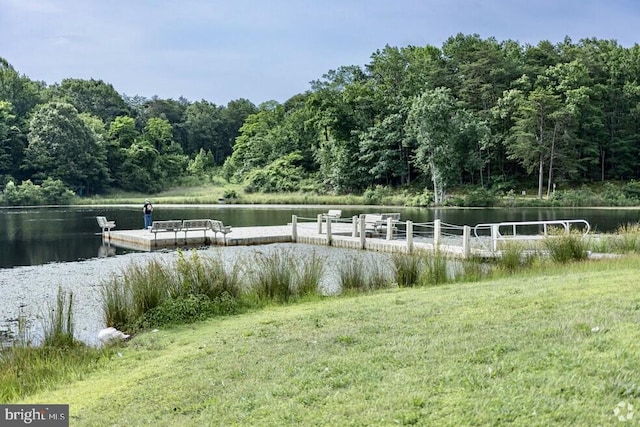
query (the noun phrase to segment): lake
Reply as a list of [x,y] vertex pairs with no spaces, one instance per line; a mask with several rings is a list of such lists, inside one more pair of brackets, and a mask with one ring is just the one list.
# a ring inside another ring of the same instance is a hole
[[[70,262],[126,253],[131,251],[103,245],[95,217],[100,215],[116,221],[118,229],[143,228],[142,206],[130,206],[104,206],[0,208],[0,269],[58,262]],[[342,209],[342,217],[349,217],[363,213],[386,212],[401,212],[401,220],[411,220],[415,222],[429,222],[439,218],[446,223],[459,225],[506,221],[525,221],[563,219],[584,219],[590,222],[593,230],[600,232],[612,232],[621,224],[640,222],[640,208],[618,208],[612,209],[578,208],[410,208],[363,206],[338,206],[224,205],[189,206],[175,205],[167,206],[155,205],[154,220],[211,218],[221,220],[227,225],[238,226],[282,225],[290,222],[293,214],[303,218],[315,218],[318,213],[326,212],[330,208]]]

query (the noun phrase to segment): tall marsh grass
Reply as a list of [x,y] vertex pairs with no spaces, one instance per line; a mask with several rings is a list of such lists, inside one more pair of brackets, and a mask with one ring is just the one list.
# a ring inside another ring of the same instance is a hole
[[48,319],[45,320],[44,329],[43,345],[46,347],[72,347],[78,343],[74,338],[73,329],[74,331],[74,325],[72,312],[73,304],[73,293],[65,293],[59,286],[54,308],[49,306]]
[[419,286],[431,286],[446,283],[449,281],[448,267],[448,259],[445,254],[438,250],[424,253],[423,258],[423,267],[420,272],[418,279]]
[[5,403],[15,401],[33,393],[49,388],[51,385],[67,379],[79,378],[85,373],[94,369],[107,360],[112,353],[111,349],[96,349],[87,346],[74,339],[73,294],[64,292],[59,287],[56,299],[48,308],[48,313],[43,320],[43,338],[40,345],[35,345],[31,337],[25,316],[21,315],[18,319],[18,331],[16,337],[8,347],[0,347],[0,402]]
[[[203,259],[195,250],[189,258],[180,252],[174,266],[152,259],[145,265],[131,264],[122,273],[121,277],[113,277],[104,283],[102,289],[103,311],[105,323],[119,329],[131,331],[143,326],[158,326],[164,324],[178,323],[190,319],[201,319],[200,310],[209,315],[217,313],[225,314],[238,308],[234,301],[240,294],[239,267],[234,263],[228,271],[220,257],[210,257]],[[182,309],[192,314],[186,317],[179,314]]]
[[365,292],[373,290],[388,288],[392,285],[392,269],[387,265],[371,258],[356,255],[343,258],[337,265],[338,284],[343,293],[361,292]]
[[314,252],[309,257],[302,257],[287,249],[279,249],[268,252],[256,252],[253,257],[253,262],[248,275],[251,281],[250,290],[260,304],[272,302],[285,303],[293,299],[319,294],[319,288],[324,269],[323,260]]
[[552,234],[546,237],[543,241],[543,247],[549,251],[549,256],[553,261],[561,264],[573,261],[580,261],[585,260],[588,256],[588,241],[584,238],[580,232],[576,232],[564,233],[560,232],[557,234]]
[[394,253],[391,258],[393,263],[395,281],[399,287],[412,287],[417,284],[421,268],[421,257],[417,254],[413,253],[409,254],[399,253]]
[[617,253],[635,253],[640,252],[640,224],[637,223],[633,224],[626,224],[619,227],[613,237],[609,239],[613,251]]

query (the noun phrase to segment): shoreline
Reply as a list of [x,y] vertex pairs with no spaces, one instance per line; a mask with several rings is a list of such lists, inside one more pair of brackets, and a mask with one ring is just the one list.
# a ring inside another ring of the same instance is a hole
[[[129,253],[103,258],[29,266],[20,266],[0,270],[0,291],[4,297],[0,302],[0,338],[8,331],[16,334],[19,316],[26,318],[30,341],[38,344],[42,339],[42,324],[48,320],[48,310],[54,308],[59,287],[65,293],[73,292],[73,307],[74,337],[88,345],[99,345],[98,332],[106,326],[103,319],[101,288],[104,282],[114,277],[121,277],[124,270],[133,263],[145,263],[152,259],[171,264],[178,258],[178,251],[174,250]],[[388,258],[388,254],[373,252],[362,252],[357,250],[291,243],[281,243],[268,245],[250,246],[216,247],[197,249],[199,256],[221,256],[226,266],[239,262],[257,251],[266,252],[281,249],[290,251],[295,254],[315,253],[324,258],[325,268],[321,282],[321,292],[328,295],[338,292],[335,268],[340,259],[355,254],[366,257],[381,258]],[[187,256],[191,251],[182,252]]]

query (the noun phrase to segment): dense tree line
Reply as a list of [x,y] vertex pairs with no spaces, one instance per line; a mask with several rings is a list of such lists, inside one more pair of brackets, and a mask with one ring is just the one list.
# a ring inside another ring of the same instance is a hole
[[448,39],[441,48],[430,46],[385,47],[373,53],[366,66],[343,66],[312,82],[307,92],[294,95],[283,104],[271,101],[257,107],[244,98],[219,107],[209,102],[120,96],[108,82],[68,79],[50,86],[19,74],[8,62],[0,58],[0,185],[10,182],[61,183],[76,192],[95,194],[111,188],[152,192],[166,188],[185,175],[199,175],[220,165],[226,179],[244,183],[247,191],[306,191],[360,192],[379,186],[430,189],[437,203],[448,187],[468,184],[493,189],[519,188],[523,183],[537,186],[540,198],[555,187],[610,180],[630,181],[640,178],[640,46],[625,48],[610,40],[585,39],[575,43],[568,38],[556,44],[546,41],[533,45],[460,34]]
[[251,180],[258,169],[264,171],[288,154],[297,153],[295,166],[304,172],[299,182],[310,176],[315,185],[339,192],[360,191],[377,186],[429,185],[437,199],[446,187],[469,184],[498,189],[518,188],[523,182],[536,184],[540,196],[551,191],[555,183],[563,186],[609,180],[630,180],[639,178],[640,46],[625,48],[610,40],[586,39],[574,44],[569,38],[556,45],[545,40],[534,46],[470,35],[458,35],[448,39],[440,49],[432,46],[399,48],[387,46],[373,54],[370,63],[363,67],[348,66],[332,71],[313,83],[310,92],[296,96],[283,105],[269,106],[246,120],[231,157],[225,162],[226,176]]
[[18,188],[25,196],[23,202],[34,202],[39,198],[30,196],[37,189],[56,188],[68,200],[66,189],[79,194],[99,194],[111,188],[145,192],[155,192],[176,184],[179,179],[187,175],[200,176],[223,162],[231,154],[234,142],[245,119],[257,111],[256,106],[246,99],[237,99],[222,107],[206,101],[190,102],[186,100],[132,97],[118,94],[110,84],[98,80],[65,79],[61,83],[48,86],[42,82],[35,82],[20,74],[5,60],[0,57],[0,187],[5,189],[5,202],[11,203]]

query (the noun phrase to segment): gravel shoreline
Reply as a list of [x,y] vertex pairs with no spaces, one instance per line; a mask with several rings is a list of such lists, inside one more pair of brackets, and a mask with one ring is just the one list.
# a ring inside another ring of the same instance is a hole
[[[132,253],[103,258],[99,258],[75,262],[57,263],[36,266],[16,267],[9,269],[0,269],[0,293],[3,297],[0,301],[0,333],[17,330],[17,318],[22,315],[26,318],[31,331],[32,339],[37,342],[41,339],[43,319],[48,319],[47,311],[54,307],[59,287],[66,293],[73,292],[73,315],[76,338],[90,345],[98,345],[97,333],[105,327],[103,316],[100,290],[103,283],[113,277],[120,277],[124,269],[133,263],[145,263],[153,258],[171,264],[177,257],[177,251],[162,251],[157,252]],[[227,266],[239,259],[248,259],[255,251],[265,252],[281,249],[303,256],[314,252],[325,260],[325,271],[321,284],[322,292],[329,294],[338,292],[335,267],[342,258],[357,254],[375,259],[388,258],[387,254],[299,244],[276,244],[272,245],[246,247],[242,246],[200,249],[198,253],[203,256],[221,254]]]

